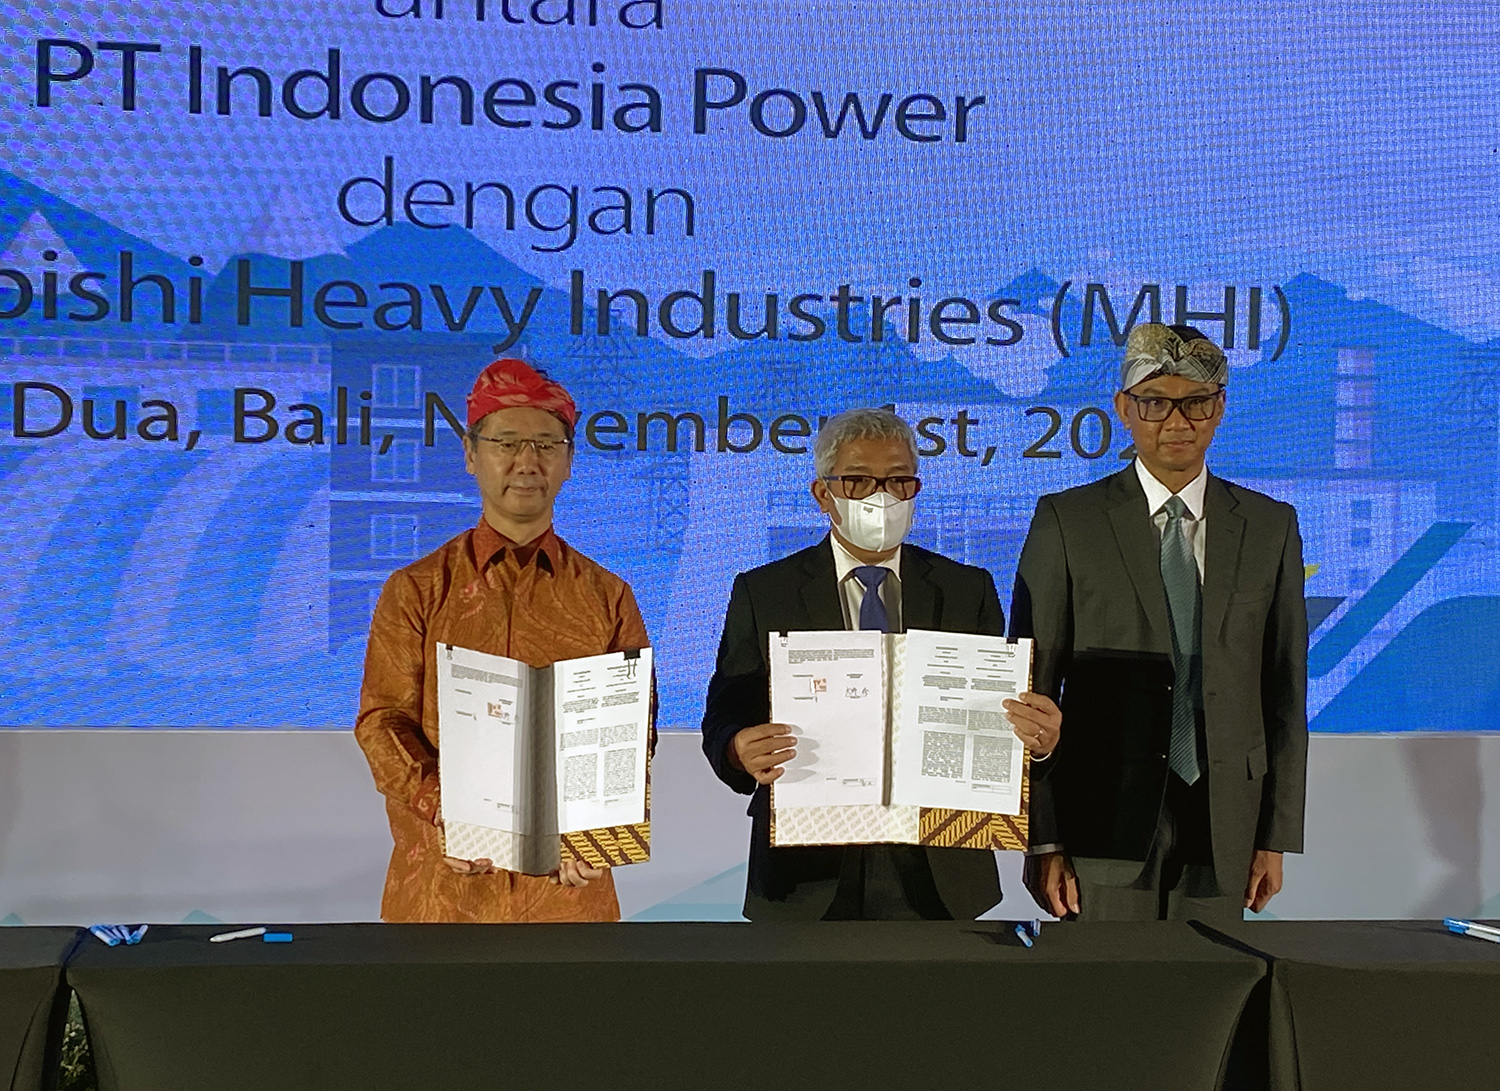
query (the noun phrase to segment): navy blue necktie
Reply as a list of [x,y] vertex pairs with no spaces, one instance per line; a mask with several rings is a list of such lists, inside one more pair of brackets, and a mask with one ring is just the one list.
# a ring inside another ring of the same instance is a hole
[[852,572],[865,588],[859,614],[859,629],[866,630],[890,631],[889,617],[879,591],[890,570],[882,566],[865,565],[854,568]]

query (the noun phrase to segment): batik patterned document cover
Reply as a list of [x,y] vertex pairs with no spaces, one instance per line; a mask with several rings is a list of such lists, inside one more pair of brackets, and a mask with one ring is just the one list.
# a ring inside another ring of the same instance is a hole
[[1029,757],[1023,763],[1020,815],[1005,815],[987,812],[906,806],[843,806],[776,808],[773,803],[771,822],[771,843],[776,846],[887,843],[915,844],[944,847],[1024,851],[1028,847]]
[[[773,787],[770,835],[773,846],[891,843],[988,850],[1025,850],[1028,846],[1029,767],[1030,757],[1023,750],[1019,814],[1011,815],[981,811],[896,805],[776,807]],[[887,691],[892,717],[900,719],[906,656],[893,643]],[[1027,685],[1029,689],[1030,671],[1028,664]]]
[[[503,869],[538,874],[549,873],[556,865],[548,866],[547,845],[528,843],[541,840],[473,823],[445,822],[443,829],[445,854],[464,860],[487,859]],[[633,824],[565,833],[558,836],[560,858],[573,858],[592,867],[619,866],[650,861],[651,811],[650,762],[648,758],[645,820]]]

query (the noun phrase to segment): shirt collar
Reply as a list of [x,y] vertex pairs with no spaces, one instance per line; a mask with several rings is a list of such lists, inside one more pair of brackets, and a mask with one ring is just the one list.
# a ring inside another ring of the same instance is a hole
[[[1134,462],[1135,469],[1146,496],[1148,511],[1155,517],[1173,493],[1152,475],[1137,458]],[[1188,516],[1195,520],[1202,519],[1208,473],[1206,464],[1197,477],[1177,493],[1186,506]]]
[[[833,547],[837,581],[842,583],[856,567],[865,566],[865,562],[853,556],[842,544],[837,537],[830,533],[829,539]],[[878,563],[880,567],[885,567],[894,573],[899,581],[900,575],[900,560],[903,548],[899,547],[889,559]]]
[[[492,562],[499,559],[505,550],[518,548],[515,543],[491,527],[482,516],[472,537],[476,565],[481,571]],[[527,544],[527,548],[534,547],[533,557],[540,556],[545,558],[545,567],[554,573],[558,571],[561,557],[561,542],[550,525],[538,538]]]

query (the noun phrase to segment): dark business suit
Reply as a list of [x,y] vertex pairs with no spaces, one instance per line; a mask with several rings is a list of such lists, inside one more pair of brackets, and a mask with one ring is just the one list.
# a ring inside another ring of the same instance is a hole
[[[737,731],[770,721],[768,635],[773,632],[846,629],[831,542],[826,538],[820,544],[735,577],[714,675],[710,681],[702,726],[704,751],[718,777],[737,792],[754,795],[747,812],[753,817],[745,911],[751,920],[818,920],[828,913],[847,863],[846,853],[860,853],[859,847],[829,846],[771,847],[769,839],[770,790],[730,763],[729,747]],[[991,575],[983,569],[964,565],[907,543],[900,554],[901,610],[904,628],[997,635],[1004,632],[1004,618]],[[929,848],[907,850],[925,854],[941,905],[953,919],[972,919],[1001,900],[993,853],[969,849]]]
[[[1158,836],[1167,787],[1174,676],[1169,610],[1160,568],[1161,547],[1135,467],[1131,466],[1101,481],[1040,498],[1023,551],[1012,606],[1012,635],[1035,638],[1034,689],[1060,700],[1066,727],[1054,756],[1032,783],[1032,845],[1060,844],[1072,857],[1145,862]],[[1198,725],[1210,862],[1220,896],[1242,901],[1254,850],[1302,851],[1307,736],[1305,703],[1307,636],[1301,543],[1293,507],[1209,475],[1203,500],[1205,547],[1201,603],[1202,705]]]

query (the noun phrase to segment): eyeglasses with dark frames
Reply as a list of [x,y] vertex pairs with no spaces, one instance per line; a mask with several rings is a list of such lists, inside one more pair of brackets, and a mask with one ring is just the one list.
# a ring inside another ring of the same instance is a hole
[[477,435],[475,439],[492,445],[497,452],[508,457],[517,456],[525,447],[530,447],[538,459],[547,459],[560,456],[566,453],[572,445],[570,440],[562,438],[541,438],[523,439],[512,437],[492,437]]
[[863,475],[835,475],[822,479],[831,485],[836,482],[841,486],[843,498],[862,501],[882,489],[897,499],[904,501],[913,499],[921,489],[921,478],[910,475],[897,475],[882,477]]
[[1126,391],[1125,395],[1135,404],[1138,417],[1145,422],[1158,423],[1166,421],[1174,411],[1180,411],[1185,419],[1196,422],[1206,421],[1212,418],[1223,393],[1222,389],[1212,394],[1174,398],[1163,396],[1139,396]]

